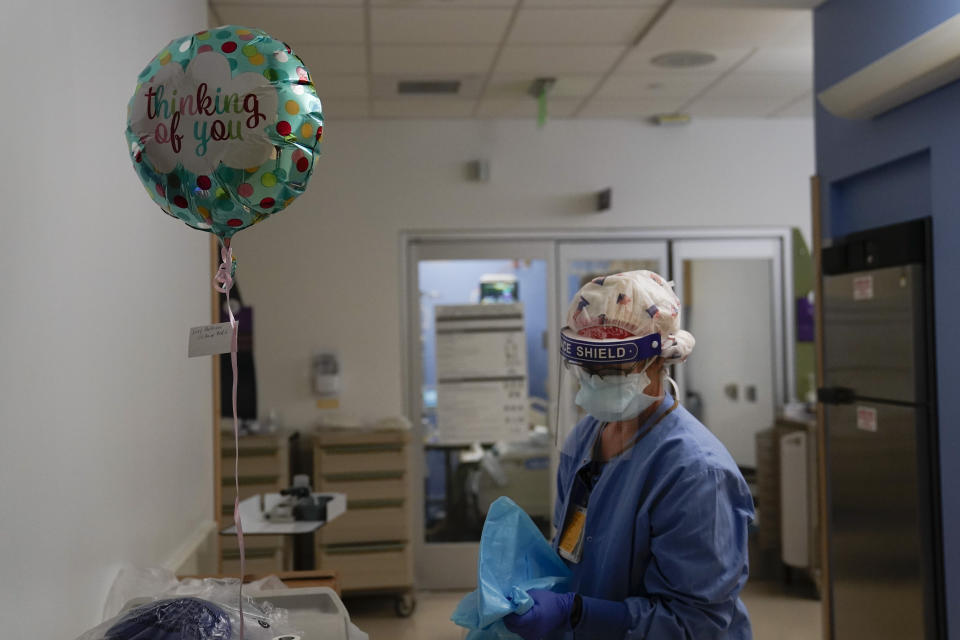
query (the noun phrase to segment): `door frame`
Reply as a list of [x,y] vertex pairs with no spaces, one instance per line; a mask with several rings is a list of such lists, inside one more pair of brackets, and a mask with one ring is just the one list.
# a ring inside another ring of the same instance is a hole
[[[793,296],[792,289],[792,246],[788,254],[781,238],[748,238],[718,239],[687,239],[679,240],[671,245],[671,277],[676,281],[675,290],[682,301],[684,297],[683,284],[683,261],[687,259],[760,259],[769,258],[771,262],[772,295],[774,312],[772,334],[774,361],[774,410],[793,400],[795,395],[794,325],[790,322]],[[681,397],[685,396],[686,376],[681,367],[677,381]],[[790,256],[789,282],[786,275],[787,268],[785,256]]]
[[[509,237],[493,240],[463,235],[455,239],[426,238],[418,236],[409,237],[402,248],[405,282],[401,297],[405,307],[401,314],[403,358],[405,412],[412,424],[411,467],[410,482],[412,536],[416,582],[421,588],[442,589],[462,589],[476,584],[476,559],[479,546],[478,542],[426,542],[424,522],[425,497],[424,480],[425,461],[421,409],[422,363],[420,351],[420,323],[411,321],[419,316],[420,306],[418,263],[423,260],[510,260],[519,259],[542,260],[546,263],[547,289],[547,334],[553,336],[557,330],[554,314],[556,285],[555,247],[550,241],[530,240],[518,242]],[[551,388],[553,371],[555,367],[554,350],[548,344],[548,389]]]
[[[793,260],[792,229],[788,227],[705,228],[533,230],[405,230],[399,234],[399,280],[401,363],[404,410],[412,425],[408,490],[411,497],[411,530],[414,553],[415,579],[418,588],[439,589],[473,589],[476,585],[478,543],[431,543],[428,551],[424,533],[424,464],[421,415],[421,367],[419,347],[419,322],[411,322],[420,312],[417,263],[421,259],[473,259],[473,251],[482,248],[494,249],[476,259],[524,258],[547,260],[548,346],[548,390],[556,389],[556,377],[560,310],[558,272],[560,265],[561,244],[586,243],[629,243],[635,241],[665,241],[668,248],[666,265],[671,279],[678,277],[673,272],[672,243],[683,240],[705,240],[768,239],[780,241],[780,263],[781,316],[783,323],[783,377],[782,402],[795,400],[792,308],[793,304]],[[542,255],[535,255],[529,248],[532,242],[550,248]],[[556,472],[556,455],[551,461],[551,475]],[[556,488],[551,482],[551,499]]]

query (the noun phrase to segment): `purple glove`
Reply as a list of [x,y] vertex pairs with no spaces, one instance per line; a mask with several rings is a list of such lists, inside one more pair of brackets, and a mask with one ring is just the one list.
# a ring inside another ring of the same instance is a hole
[[533,589],[528,592],[534,602],[533,606],[526,612],[520,615],[510,614],[504,617],[503,621],[508,630],[520,636],[526,640],[539,640],[548,633],[562,626],[569,627],[570,615],[575,593],[566,593],[560,594],[546,590]]

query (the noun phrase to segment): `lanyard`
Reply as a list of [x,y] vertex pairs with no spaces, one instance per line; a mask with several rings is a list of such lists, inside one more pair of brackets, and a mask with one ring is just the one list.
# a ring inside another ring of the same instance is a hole
[[[602,423],[593,444],[591,462],[579,470],[573,482],[568,510],[558,542],[558,552],[560,556],[572,563],[580,563],[584,549],[584,539],[590,495],[602,472],[602,468],[606,461],[599,461],[602,435],[609,423]],[[680,404],[676,398],[674,404],[651,424],[640,429],[631,443],[616,455],[621,454],[645,436]]]

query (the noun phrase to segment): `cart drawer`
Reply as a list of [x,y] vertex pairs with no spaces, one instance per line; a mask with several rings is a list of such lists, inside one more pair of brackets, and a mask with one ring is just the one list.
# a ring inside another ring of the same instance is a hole
[[[263,455],[275,455],[283,448],[286,437],[278,435],[242,435],[237,442],[242,455],[247,452],[252,452],[256,451]],[[225,430],[221,432],[221,451],[224,456],[233,456],[235,440],[233,431],[232,430]]]
[[[245,566],[246,574],[259,575],[265,575],[284,570],[283,555],[282,550],[277,550],[268,554],[246,553]],[[221,573],[226,574],[240,574],[240,565],[239,552],[235,554],[224,554],[221,567]]]
[[[265,475],[263,476],[248,476],[239,478],[239,492],[242,500],[248,497],[264,493],[278,492],[281,488],[286,488],[279,475]],[[222,481],[224,504],[228,501],[232,503],[233,495],[235,487],[235,482],[233,478],[223,478]]]
[[404,471],[406,467],[406,454],[401,445],[371,445],[369,446],[317,448],[315,456],[315,464],[319,473],[324,475],[342,473],[380,471]]
[[408,540],[408,516],[406,507],[372,508],[357,508],[351,504],[345,513],[318,530],[317,538],[319,543],[324,545],[367,542]]
[[360,430],[353,428],[336,428],[320,427],[314,435],[314,443],[316,447],[351,446],[362,444],[406,444],[410,438],[409,432],[392,429],[376,430]]
[[[241,480],[246,476],[280,476],[284,471],[282,461],[278,456],[264,455],[249,456],[241,455],[239,458],[239,475]],[[232,456],[229,459],[225,458],[222,465],[222,478],[229,479],[232,483],[234,470],[234,460]]]
[[[244,546],[246,551],[267,549],[272,550],[282,550],[284,547],[284,536],[262,535],[246,535],[244,538]],[[238,553],[239,548],[236,535],[220,535],[222,551],[226,554],[233,552]],[[232,526],[232,522],[224,526]]]
[[322,476],[317,480],[318,491],[346,494],[348,503],[358,500],[369,500],[402,499],[406,498],[407,489],[405,479],[402,473],[398,473],[388,476],[349,476],[345,475],[328,477]]
[[410,564],[408,551],[403,543],[376,545],[357,545],[334,548],[321,546],[318,557],[321,568],[337,570],[340,579],[341,587],[343,591],[406,587],[412,585],[412,568]]

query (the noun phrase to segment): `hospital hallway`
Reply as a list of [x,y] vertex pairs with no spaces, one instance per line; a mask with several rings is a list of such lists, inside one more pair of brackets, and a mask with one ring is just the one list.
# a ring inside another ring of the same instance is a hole
[[[346,602],[352,621],[373,640],[462,640],[467,632],[450,622],[450,615],[465,593],[460,591],[420,591],[417,596],[417,608],[410,618],[397,618],[392,598],[348,598]],[[822,639],[821,603],[813,598],[793,593],[793,589],[774,581],[749,582],[742,593],[742,598],[748,609],[753,627],[753,637],[762,640],[818,640]]]
[[0,640],[960,640],[960,147],[960,0],[0,0],[0,55],[11,71],[0,94],[0,487]]

